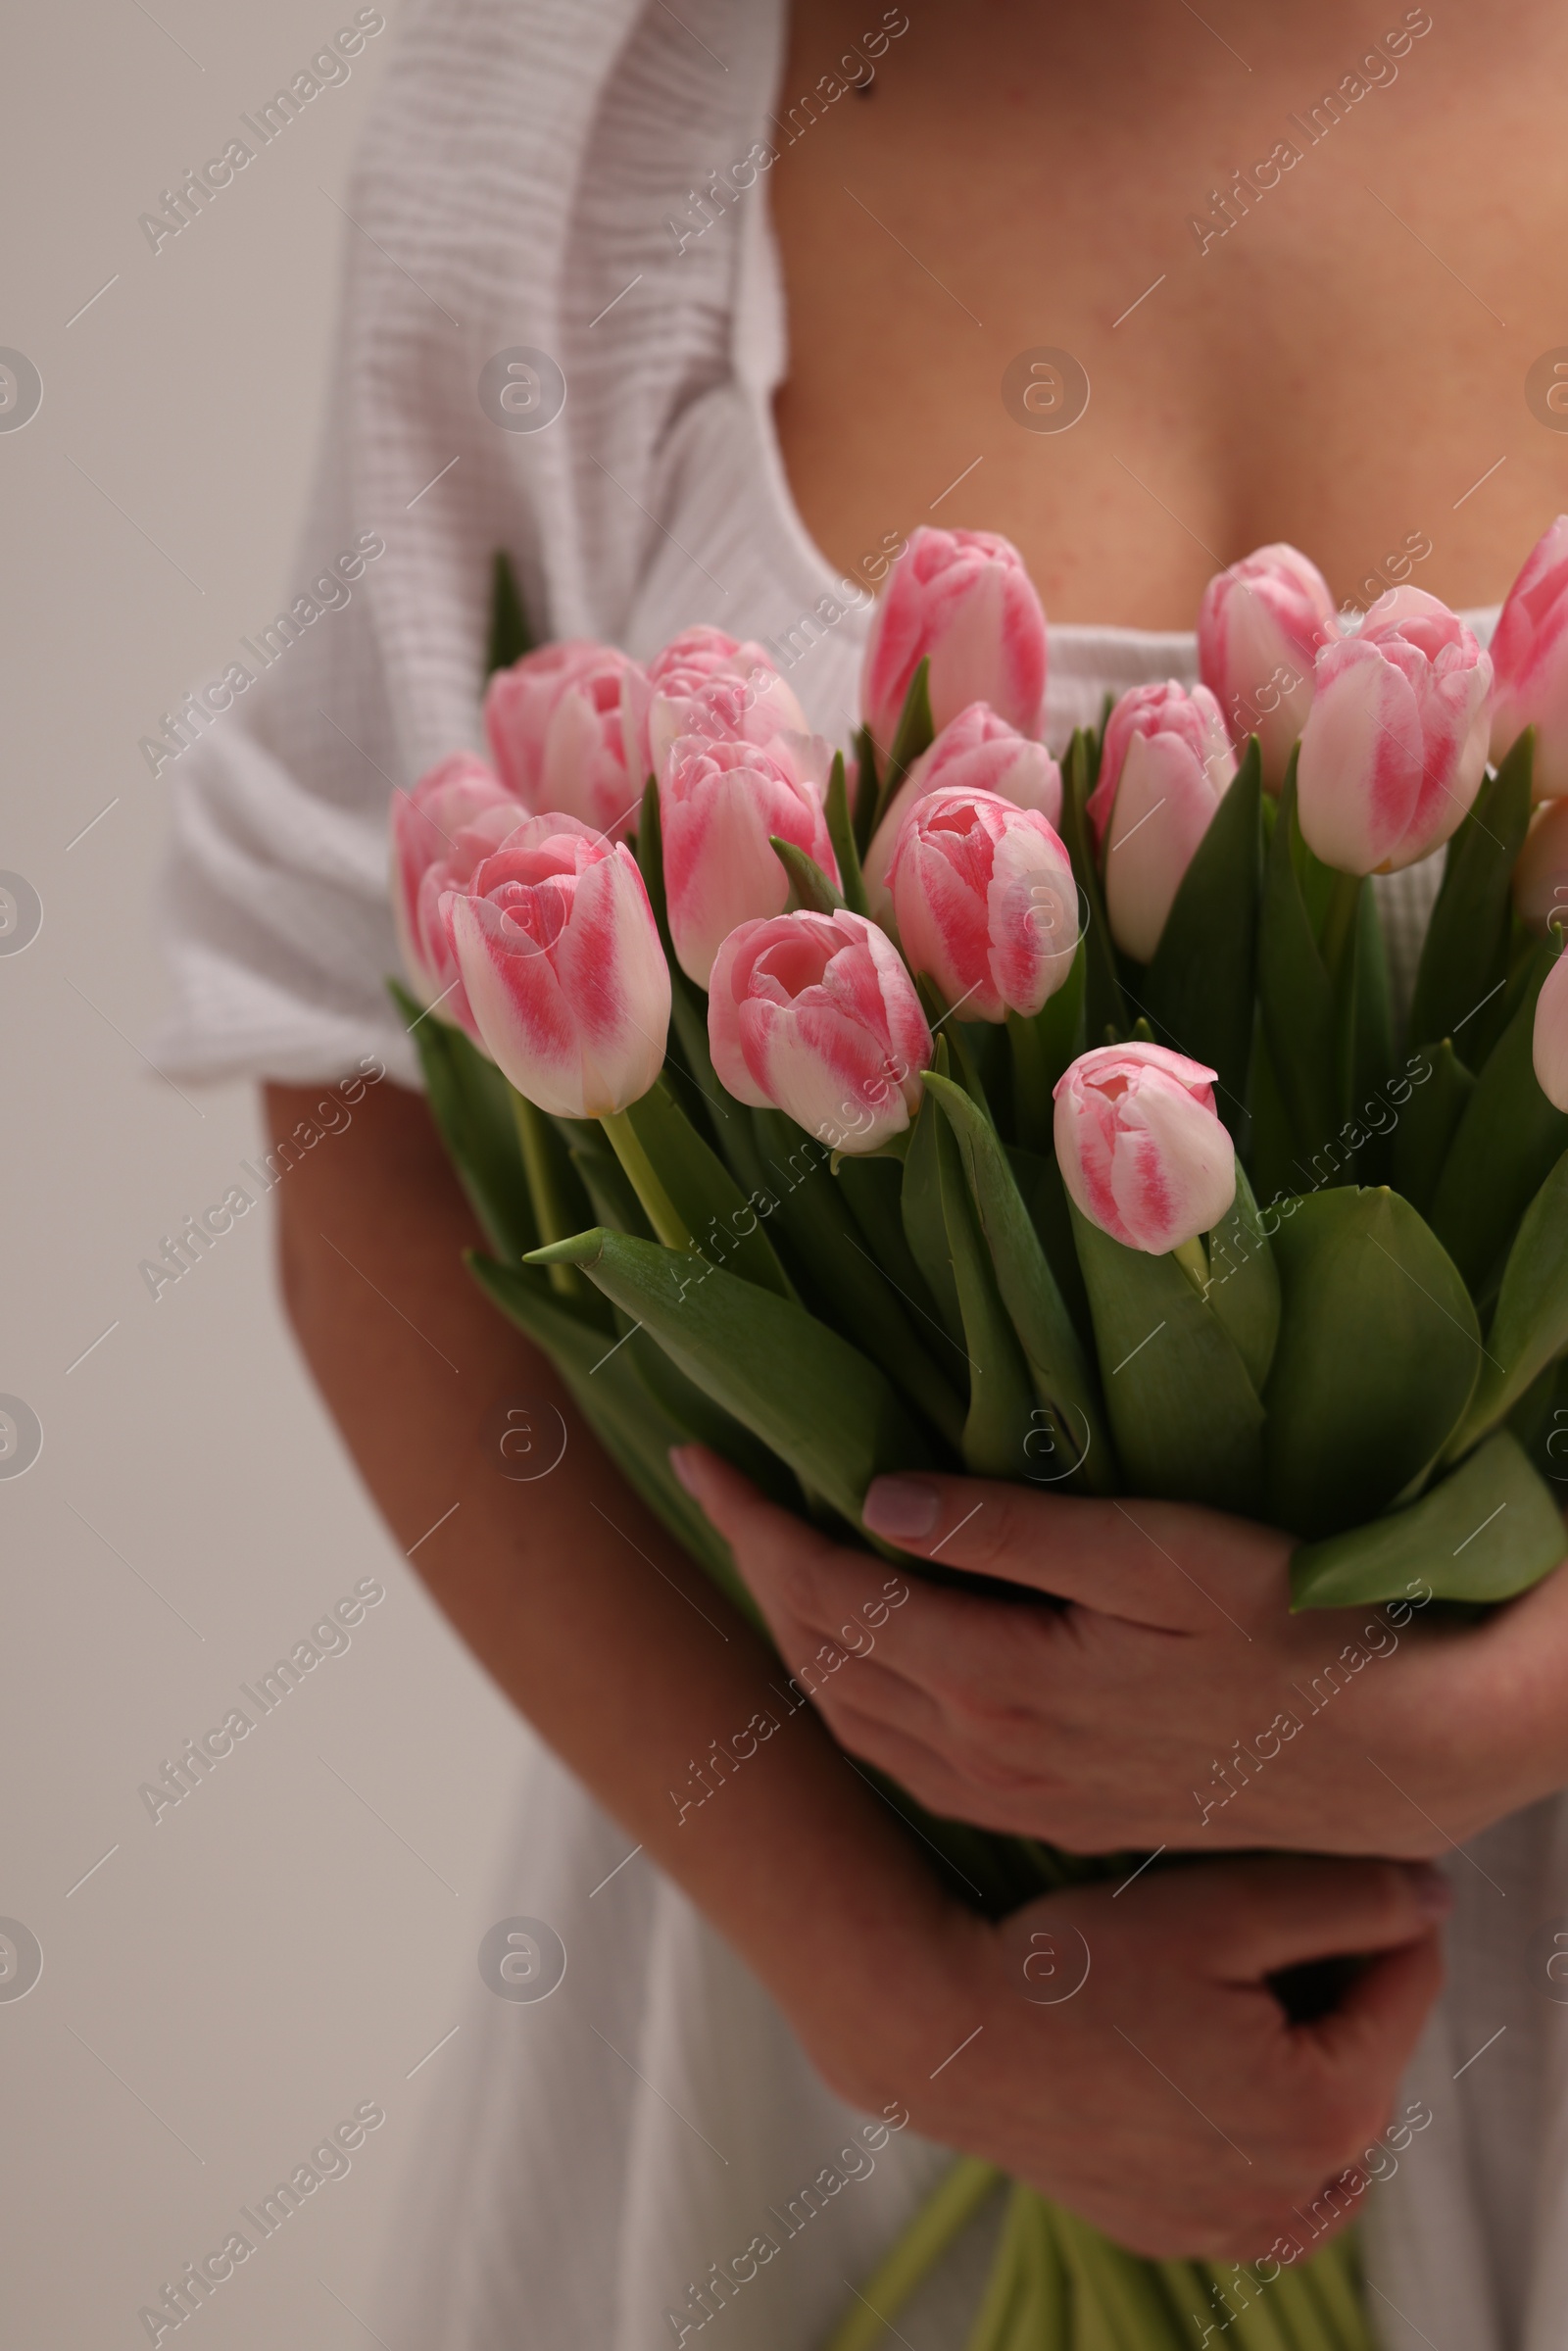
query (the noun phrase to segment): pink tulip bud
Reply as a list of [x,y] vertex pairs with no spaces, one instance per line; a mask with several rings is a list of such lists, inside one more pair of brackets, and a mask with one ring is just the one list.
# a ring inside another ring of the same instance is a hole
[[1141,963],[1152,957],[1181,880],[1235,774],[1237,764],[1216,698],[1205,685],[1188,691],[1174,681],[1132,689],[1117,702],[1105,728],[1099,780],[1087,806],[1104,877],[1106,915],[1116,947]]
[[[698,624],[681,632],[657,655],[648,671],[652,698],[648,709],[644,769],[663,782],[671,746],[682,736],[703,736],[713,742],[740,741],[766,749],[778,736],[809,738],[807,719],[796,697],[759,643],[737,641],[715,627]],[[824,744],[808,762],[825,784],[832,754]]]
[[911,970],[930,975],[951,1008],[969,1018],[1000,1022],[1010,1010],[1029,1017],[1068,977],[1080,933],[1077,890],[1066,849],[1045,816],[984,792],[938,790],[914,804],[901,830],[888,876],[901,944]]
[[864,917],[843,910],[827,916],[804,911],[742,924],[725,939],[713,965],[709,1004],[709,1032],[714,1071],[733,1098],[754,1106],[776,1106],[835,1151],[866,1152],[906,1130],[922,1093],[920,1072],[929,1065],[933,1040],[907,972],[889,939]]
[[440,909],[442,893],[466,888],[475,867],[523,820],[526,812],[479,759],[462,752],[441,761],[409,792],[393,795],[391,826],[393,916],[403,964],[413,993],[426,1008],[475,1038],[477,1033]]
[[1513,901],[1520,919],[1535,933],[1544,937],[1554,922],[1560,928],[1568,924],[1568,799],[1553,798],[1537,810],[1513,872]]
[[1036,808],[1054,829],[1059,823],[1063,794],[1060,769],[1044,745],[1025,737],[983,703],[973,703],[944,726],[925,754],[915,760],[890,804],[867,849],[862,869],[873,918],[886,922],[892,908],[886,878],[903,821],[914,803],[937,788],[986,792],[1019,807]]
[[1491,758],[1497,762],[1528,724],[1537,727],[1533,789],[1538,800],[1568,795],[1568,515],[1560,515],[1540,539],[1508,593],[1490,644],[1495,678],[1491,738]]
[[1025,735],[1036,737],[1042,732],[1048,661],[1046,615],[1017,551],[1007,540],[992,533],[920,527],[891,570],[872,620],[862,667],[861,704],[865,723],[883,756],[890,753],[906,696],[921,659],[930,660],[929,687],[933,723],[938,733],[973,702],[982,702]]
[[804,850],[837,886],[839,873],[823,810],[813,784],[793,768],[782,737],[768,749],[694,736],[677,739],[671,750],[660,798],[668,921],[678,962],[689,977],[705,988],[721,942],[738,924],[781,913],[789,898],[789,878],[769,840],[775,834]]
[[1440,600],[1408,585],[1390,590],[1371,607],[1358,633],[1328,646],[1316,658],[1313,702],[1303,730],[1298,772],[1300,829],[1308,847],[1324,862],[1351,875],[1396,870],[1416,862],[1450,837],[1474,801],[1487,760],[1492,661],[1472,633]]
[[1533,1061],[1536,1077],[1544,1094],[1557,1110],[1568,1113],[1568,955],[1559,954],[1542,988],[1537,1003],[1533,1034]]
[[515,1089],[548,1113],[582,1119],[622,1111],[651,1088],[662,1065],[671,1000],[669,973],[641,874],[628,849],[565,814],[548,812],[525,819],[474,871],[466,889],[446,892],[440,906],[482,1044]]
[[1319,649],[1338,640],[1342,632],[1329,586],[1316,566],[1293,546],[1275,542],[1214,575],[1205,591],[1200,611],[1198,637],[1200,677],[1216,699],[1238,746],[1252,732],[1259,736],[1265,788],[1277,794],[1312,701],[1314,665]]
[[1084,1216],[1123,1246],[1161,1254],[1214,1228],[1228,1212],[1237,1194],[1234,1146],[1214,1107],[1213,1071],[1156,1044],[1134,1043],[1097,1048],[1074,1060],[1055,1088],[1054,1130],[1056,1155],[1067,1190]]
[[566,640],[541,648],[492,677],[484,699],[484,721],[496,766],[509,790],[532,812],[565,811],[615,840],[635,826],[646,777],[638,748],[645,727],[648,682],[640,666],[617,649],[583,640]]

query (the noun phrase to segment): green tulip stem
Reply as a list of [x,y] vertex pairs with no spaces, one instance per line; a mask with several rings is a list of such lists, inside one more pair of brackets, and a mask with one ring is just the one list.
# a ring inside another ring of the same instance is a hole
[[1025,1017],[1009,1009],[1005,1022],[1011,1052],[1014,1120],[1020,1145],[1048,1159],[1054,1151],[1054,1104],[1046,1040],[1038,1018]]
[[1176,1246],[1170,1253],[1201,1298],[1206,1297],[1211,1278],[1208,1255],[1200,1239],[1194,1238]]
[[[574,1222],[564,1205],[550,1146],[551,1138],[544,1113],[515,1088],[510,1088],[514,1117],[522,1161],[541,1242],[547,1244],[571,1237]],[[586,1294],[584,1276],[572,1265],[562,1263],[547,1268],[552,1288],[563,1296],[576,1298]]]
[[1324,963],[1331,981],[1337,980],[1353,939],[1363,885],[1363,877],[1335,871],[1333,889],[1324,914],[1321,950]]
[[824,2351],[872,2351],[886,2341],[887,2333],[903,2304],[995,2189],[1004,2182],[1004,2175],[979,2158],[960,2157],[920,2212],[865,2284],[854,2308],[830,2337]]
[[659,1241],[669,1249],[692,1252],[697,1246],[659,1176],[627,1111],[603,1116],[600,1123],[631,1184]]

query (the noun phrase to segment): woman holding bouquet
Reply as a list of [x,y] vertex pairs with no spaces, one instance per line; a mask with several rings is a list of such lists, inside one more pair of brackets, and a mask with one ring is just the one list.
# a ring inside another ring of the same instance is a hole
[[[511,554],[536,632],[566,645],[490,706],[498,767],[603,841],[638,805],[621,721],[665,641],[707,624],[662,690],[701,701],[736,646],[802,741],[850,733],[872,595],[916,527],[1005,531],[1058,625],[1006,586],[985,649],[914,609],[912,646],[947,691],[1055,750],[1112,695],[1199,677],[1190,620],[1209,581],[1259,541],[1308,545],[1333,586],[1315,629],[1408,579],[1481,617],[1563,496],[1548,387],[1532,411],[1517,386],[1555,331],[1542,293],[1560,240],[1550,101],[1564,35],[1543,6],[1512,6],[1482,32],[1412,9],[1379,36],[1338,5],[1294,27],[1154,10],[885,13],[871,29],[839,8],[464,5],[413,13],[359,177],[338,385],[309,542],[383,524],[389,552],[353,605],[183,765],[171,914],[178,1003],[159,1059],[178,1076],[259,1075],[278,1137],[367,1050],[393,1071],[334,1150],[297,1169],[281,1200],[284,1295],[310,1365],[396,1538],[416,1559],[434,1596],[532,1726],[503,1907],[548,1921],[571,1957],[560,1997],[522,2012],[476,1986],[461,2086],[439,2118],[433,2218],[384,2321],[425,2351],[723,2341],[807,2351],[960,2149],[987,2157],[1142,2254],[1255,2262],[1289,2229],[1328,2236],[1361,2192],[1301,2221],[1417,2095],[1429,2116],[1369,2206],[1371,2315],[1384,2343],[1560,2351],[1568,2077],[1539,1941],[1568,1900],[1558,1791],[1568,1780],[1568,1604],[1555,1578],[1473,1631],[1401,1631],[1260,1775],[1223,1770],[1350,1635],[1336,1617],[1288,1614],[1287,1540],[1241,1519],[950,1479],[890,1480],[865,1508],[888,1541],[986,1584],[907,1584],[782,1515],[711,1453],[684,1453],[681,1478],[730,1543],[785,1663],[833,1656],[812,1708],[779,1696],[780,1662],[609,1467],[553,1370],[495,1316],[459,1262],[476,1237],[381,988],[397,957],[383,883],[389,802],[477,731],[490,556]],[[1092,1852],[1170,1850],[1197,1860],[1048,1895],[999,1926],[972,1911],[853,1758],[880,1767],[933,1812]],[[1224,592],[1208,608],[1219,727],[1245,736],[1301,680],[1225,627]],[[989,2253],[983,2219],[897,2321],[918,2351],[964,2343]],[[523,1488],[497,1473],[493,1413],[520,1394],[560,1411],[568,1437],[559,1469]],[[736,756],[808,853],[820,787],[763,735]],[[1319,2014],[1288,2014],[1271,1980],[1347,1952],[1362,1962]],[[728,923],[709,927],[698,874],[680,961],[709,981]],[[1419,933],[1436,875],[1403,862],[1388,921]],[[700,815],[718,756],[670,789]],[[484,391],[496,360],[529,389],[520,406]],[[461,776],[462,827],[493,821]],[[1440,1925],[1457,1903],[1443,1999]]]

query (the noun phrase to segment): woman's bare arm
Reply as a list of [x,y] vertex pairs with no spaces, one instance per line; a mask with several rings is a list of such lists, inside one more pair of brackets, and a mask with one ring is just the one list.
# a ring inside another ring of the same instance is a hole
[[[440,1607],[502,1690],[627,1831],[716,1923],[783,2000],[840,1971],[847,1931],[867,1947],[888,1934],[927,1932],[943,1906],[939,1889],[903,1832],[802,1707],[708,1803],[680,1812],[711,1739],[727,1748],[758,1711],[782,1716],[777,1659],[666,1534],[603,1454],[548,1360],[499,1315],[463,1269],[462,1250],[483,1243],[420,1097],[387,1083],[367,1094],[349,1126],[291,1170],[279,1194],[282,1285],[288,1312],[317,1382],[382,1514]],[[547,1398],[564,1416],[568,1442],[559,1468],[535,1482],[513,1483],[502,1472],[495,1408],[518,1394]],[[268,1089],[270,1133],[284,1136],[315,1106],[316,1093]],[[795,1889],[808,1881],[829,1892],[804,1905]]]
[[[1001,2163],[1142,2251],[1251,2256],[1290,2227],[1290,2212],[1375,2138],[1438,1981],[1430,1876],[1368,1862],[1232,1862],[1143,1879],[1120,1900],[1104,1886],[1048,1897],[995,1929],[944,1893],[929,1856],[831,1741],[811,1709],[800,1708],[699,1808],[679,1809],[711,1739],[728,1747],[757,1712],[780,1715],[778,1661],[637,1500],[597,1446],[544,1357],[510,1328],[461,1267],[461,1251],[480,1239],[420,1097],[382,1083],[288,1175],[278,1194],[285,1301],[308,1362],[380,1510],[440,1606],[505,1693],[770,1988],[828,2082],[867,2110],[901,2103],[919,2130]],[[1379,1951],[1340,2010],[1314,2026],[1289,2027],[1265,1981],[1279,1967],[1332,1950]],[[493,1411],[520,1392],[554,1401],[569,1433],[561,1466],[535,1483],[514,1484],[502,1475]],[[1093,1971],[1072,1998],[1039,1999],[1043,1944],[1069,1960],[1092,1944]],[[318,1093],[275,1087],[267,1093],[269,1134],[283,1136],[313,1110]]]

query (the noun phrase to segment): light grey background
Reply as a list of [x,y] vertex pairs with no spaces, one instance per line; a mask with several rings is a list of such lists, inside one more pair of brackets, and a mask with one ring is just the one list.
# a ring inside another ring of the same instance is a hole
[[[22,1919],[43,1945],[43,1977],[25,1999],[0,2003],[0,2351],[109,2351],[148,2339],[135,2315],[365,2098],[384,2106],[387,2124],[202,2310],[206,2351],[362,2351],[396,2197],[440,2152],[420,2147],[420,2118],[447,2051],[407,2077],[450,2029],[491,1923],[519,1731],[394,1555],[311,1391],[273,1298],[270,1212],[255,1210],[155,1304],[136,1270],[184,1214],[220,1199],[260,1138],[248,1089],[177,1093],[142,1057],[162,998],[150,897],[167,822],[168,780],[149,777],[136,741],[299,588],[290,571],[321,404],[351,150],[397,22],[195,220],[155,256],[136,220],[354,15],[325,1],[79,0],[10,13],[0,83],[7,258],[0,334],[42,371],[43,408],[24,430],[0,433],[4,695],[0,857],[41,893],[44,927],[24,954],[0,956],[4,1157],[0,1389],[26,1398],[46,1432],[36,1466],[0,1486],[1,1915]],[[136,1791],[363,1577],[375,1575],[388,1598],[183,1804],[154,1825]]]

